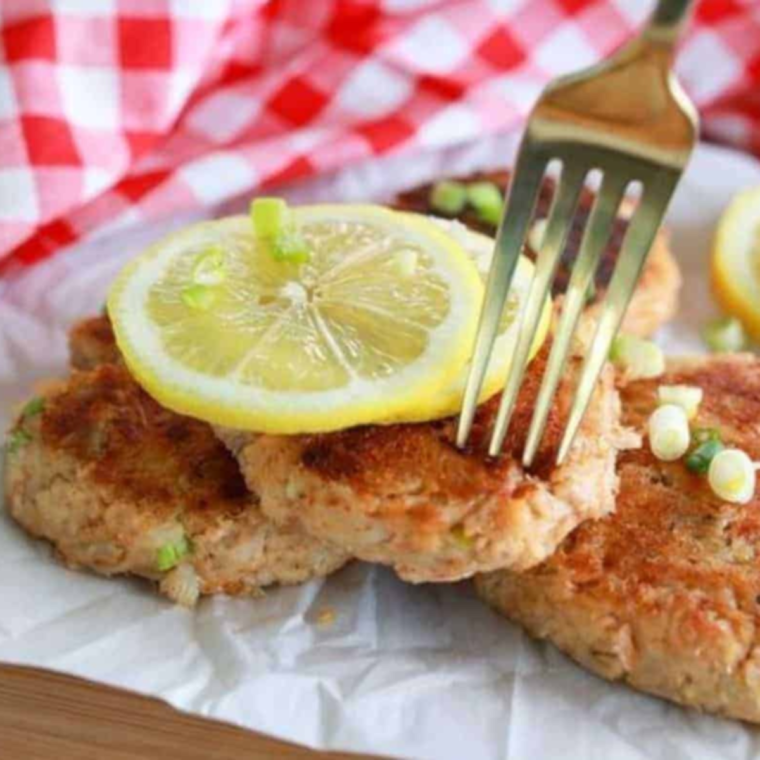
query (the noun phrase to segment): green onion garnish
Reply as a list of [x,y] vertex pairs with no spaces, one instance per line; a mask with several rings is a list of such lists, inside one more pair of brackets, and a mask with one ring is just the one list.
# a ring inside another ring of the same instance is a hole
[[696,446],[687,456],[685,461],[688,469],[692,472],[699,474],[705,474],[709,471],[710,465],[715,456],[726,448],[719,439],[709,439]]
[[224,281],[226,277],[225,258],[223,250],[217,246],[213,246],[198,257],[194,265],[192,273],[192,279],[195,284],[210,286],[217,285]]
[[721,499],[728,502],[742,504],[749,503],[754,496],[756,488],[756,472],[757,466],[744,451],[733,449],[724,449],[713,457],[708,470],[708,482],[714,493]]
[[699,407],[703,399],[703,389],[697,386],[679,385],[663,385],[658,388],[658,402],[660,405],[667,404],[674,404],[683,408],[690,420],[694,419],[698,413]]
[[300,264],[308,262],[310,258],[310,252],[303,238],[296,232],[292,231],[288,231],[274,241],[271,248],[271,252],[275,260],[285,262]]
[[291,212],[287,204],[283,199],[275,197],[256,198],[251,204],[250,213],[256,236],[260,238],[274,239],[278,237],[292,225]]
[[273,258],[278,261],[299,264],[307,262],[311,255],[305,241],[298,231],[294,216],[285,201],[280,198],[265,197],[256,199],[251,203],[250,214],[256,237],[267,245]]
[[686,413],[680,406],[667,404],[657,408],[650,417],[648,423],[648,432],[650,448],[655,457],[662,461],[674,461],[681,458],[688,450],[690,443],[690,436],[688,420]]
[[170,570],[178,564],[186,556],[192,552],[192,546],[189,540],[184,536],[174,543],[169,543],[162,546],[157,550],[156,561],[157,569],[162,572]]
[[21,415],[23,419],[27,419],[37,415],[44,411],[45,405],[44,399],[40,397],[36,397],[29,400],[23,408]]
[[711,441],[722,441],[722,438],[720,430],[716,428],[695,428],[692,432],[692,437],[694,444],[699,445]]
[[476,212],[481,221],[496,226],[499,224],[503,205],[503,199],[502,194],[499,188],[494,182],[473,182],[467,186],[468,201]]
[[739,352],[747,346],[747,338],[743,325],[738,319],[731,317],[724,317],[712,321],[703,328],[702,335],[703,339],[710,349],[715,352]]
[[464,526],[460,525],[456,525],[450,530],[450,534],[453,540],[463,548],[470,548],[474,543],[474,539],[465,533]]
[[621,334],[614,339],[610,353],[610,361],[616,366],[626,371],[631,379],[647,379],[662,375],[665,370],[665,361],[663,352],[656,344],[633,335]]
[[393,262],[395,270],[401,278],[410,278],[414,276],[417,270],[419,261],[419,256],[416,251],[409,249],[403,249],[396,252],[393,256]]
[[15,453],[24,446],[31,442],[33,439],[31,435],[26,431],[20,428],[9,433],[7,439],[6,446],[8,453]]
[[181,293],[181,298],[184,304],[190,308],[199,311],[208,311],[212,306],[216,298],[216,293],[213,288],[205,285],[198,284],[194,284],[184,288]]
[[467,202],[468,193],[467,188],[463,183],[446,180],[435,183],[430,191],[429,202],[432,210],[451,215],[455,215],[462,212]]

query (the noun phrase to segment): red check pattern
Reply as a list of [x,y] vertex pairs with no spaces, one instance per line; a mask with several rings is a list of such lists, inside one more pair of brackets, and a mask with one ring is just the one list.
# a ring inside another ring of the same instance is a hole
[[[30,264],[83,237],[185,209],[205,205],[384,154],[434,148],[518,127],[544,83],[553,76],[594,62],[627,39],[648,15],[649,0],[208,0],[3,0],[0,10],[0,260]],[[705,137],[760,153],[760,4],[753,0],[702,0],[677,62],[680,77],[702,111]]]

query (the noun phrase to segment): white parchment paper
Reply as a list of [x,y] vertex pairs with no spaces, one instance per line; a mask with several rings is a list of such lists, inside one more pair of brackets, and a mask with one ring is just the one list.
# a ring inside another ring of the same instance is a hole
[[[159,697],[180,708],[320,748],[343,749],[420,760],[496,760],[536,758],[621,760],[631,758],[746,758],[760,752],[760,733],[746,726],[689,712],[586,674],[549,646],[534,643],[479,603],[468,584],[416,587],[404,585],[386,570],[355,563],[325,582],[274,590],[259,600],[209,599],[192,612],[171,606],[137,580],[108,580],[66,570],[55,563],[46,546],[28,539],[4,515],[0,516],[0,661],[50,668]],[[109,282],[126,259],[158,235],[191,220],[187,217],[136,231],[114,229],[33,269],[0,282],[0,422],[7,425],[13,404],[27,395],[34,380],[63,372],[66,364],[65,332],[75,318],[99,310]],[[669,215],[674,247],[686,277],[682,313],[659,337],[670,352],[701,350],[697,332],[712,310],[706,282],[706,261],[712,228],[720,211],[735,191],[760,182],[760,166],[750,158],[711,147],[699,148]],[[385,197],[394,190],[439,173],[507,163],[515,140],[503,138],[451,151],[366,165],[291,190],[293,199]],[[326,607],[336,610],[336,622],[327,628],[314,625],[315,614]]]

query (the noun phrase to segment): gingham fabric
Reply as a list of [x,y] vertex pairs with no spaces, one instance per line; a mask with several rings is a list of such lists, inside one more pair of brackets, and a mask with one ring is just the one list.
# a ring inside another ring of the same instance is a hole
[[[642,23],[653,4],[647,0],[3,0],[0,4],[0,258],[5,265],[32,263],[84,237],[188,208],[210,205],[239,195],[395,151],[409,154],[518,127],[544,83],[557,74],[588,65],[617,47]],[[678,59],[678,73],[702,112],[705,137],[760,152],[760,3],[755,0],[702,0]]]

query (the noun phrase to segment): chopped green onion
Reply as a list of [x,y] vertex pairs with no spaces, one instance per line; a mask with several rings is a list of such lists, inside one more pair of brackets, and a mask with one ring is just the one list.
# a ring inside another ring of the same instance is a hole
[[686,460],[686,466],[691,471],[700,474],[706,474],[713,459],[716,455],[726,448],[723,442],[720,430],[716,428],[695,428],[692,432],[692,442],[693,448]]
[[631,379],[643,379],[652,378],[662,375],[665,370],[665,359],[662,351],[655,343],[630,335],[622,334],[617,336],[613,342],[610,354],[610,359],[617,367],[626,370]]
[[720,430],[716,428],[695,428],[692,432],[692,439],[695,444],[701,444],[713,440],[722,442],[722,438]]
[[503,204],[503,197],[500,189],[495,183],[484,181],[471,183],[467,187],[468,201],[475,211],[480,220],[486,223],[496,226],[500,223]]
[[416,251],[409,249],[403,249],[396,252],[393,256],[393,262],[395,270],[402,278],[409,278],[413,277],[417,269],[419,257]]
[[745,452],[737,449],[725,449],[715,455],[710,464],[708,474],[708,481],[713,491],[719,498],[732,503],[745,504],[752,500],[755,492],[756,482],[756,466]]
[[163,572],[171,569],[177,564],[176,557],[176,553],[173,545],[168,545],[159,548],[157,552],[156,563],[158,570]]
[[588,288],[586,294],[586,303],[590,303],[596,300],[598,293],[597,289],[596,284],[592,279],[589,283]]
[[429,201],[432,210],[451,215],[459,214],[464,208],[467,202],[467,189],[465,185],[459,182],[446,180],[435,183],[430,192]]
[[271,197],[256,198],[251,204],[250,213],[257,237],[263,238],[274,239],[278,237],[292,225],[292,212],[283,198]]
[[306,263],[310,257],[310,251],[305,241],[298,231],[293,214],[284,200],[279,198],[257,198],[252,202],[250,212],[256,236],[268,245],[272,257],[278,261],[299,264]]
[[283,234],[272,243],[271,252],[275,260],[288,263],[302,264],[308,262],[310,258],[310,251],[302,237],[296,231],[291,231]]
[[688,420],[685,412],[680,406],[672,405],[665,405],[659,407],[650,417],[648,427],[650,448],[655,457],[662,461],[675,461],[684,455],[688,449],[691,441]]
[[33,439],[31,435],[26,431],[20,428],[9,433],[7,439],[6,446],[8,453],[15,453],[24,446],[31,442]]
[[700,387],[684,385],[663,385],[658,388],[658,401],[660,405],[667,404],[674,404],[683,408],[690,420],[694,419],[697,415],[699,407],[703,399],[703,391]]
[[685,461],[688,469],[692,472],[699,474],[706,474],[714,457],[719,453],[725,449],[725,447],[721,440],[711,439],[698,444],[688,455]]
[[156,557],[156,565],[158,570],[162,572],[169,570],[176,566],[180,561],[192,551],[192,547],[190,541],[183,535],[177,542],[165,544],[158,549]]
[[466,534],[463,525],[458,525],[451,528],[450,534],[453,540],[463,548],[470,548],[474,543],[474,539]]
[[528,244],[532,250],[536,253],[540,252],[547,226],[547,219],[539,219],[533,223],[530,229],[527,240]]
[[738,319],[731,317],[724,317],[712,321],[703,328],[702,335],[703,339],[710,349],[715,352],[738,352],[746,348],[747,338],[743,325]]
[[35,416],[43,412],[45,407],[45,402],[43,398],[39,397],[36,397],[29,400],[23,408],[21,415],[24,420]]
[[186,563],[172,569],[163,577],[160,583],[160,589],[169,599],[182,606],[190,608],[194,607],[200,597],[200,586],[198,577],[192,565]]
[[190,308],[199,311],[207,311],[212,307],[216,297],[216,293],[213,288],[199,284],[194,284],[184,288],[181,293],[181,298],[184,304]]
[[210,286],[221,284],[226,278],[225,258],[223,250],[217,246],[213,246],[203,253],[197,258],[192,271],[192,279],[195,284]]

